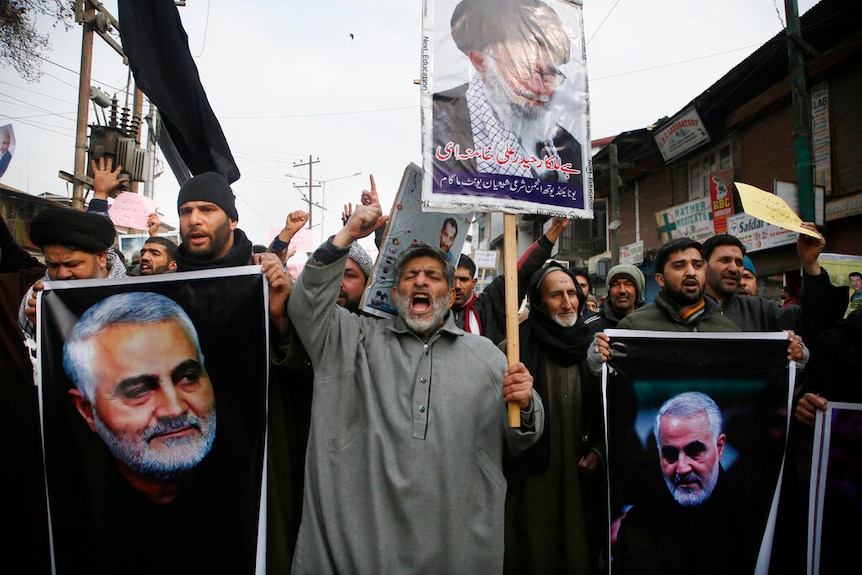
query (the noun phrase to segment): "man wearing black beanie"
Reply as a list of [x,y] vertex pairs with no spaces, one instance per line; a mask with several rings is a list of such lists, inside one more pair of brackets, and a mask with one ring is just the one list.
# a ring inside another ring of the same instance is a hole
[[181,188],[178,195],[177,205],[180,222],[180,233],[182,241],[176,252],[177,272],[247,265],[252,263],[252,243],[241,229],[237,228],[238,220],[234,194],[225,178],[216,172],[206,172],[189,179]]

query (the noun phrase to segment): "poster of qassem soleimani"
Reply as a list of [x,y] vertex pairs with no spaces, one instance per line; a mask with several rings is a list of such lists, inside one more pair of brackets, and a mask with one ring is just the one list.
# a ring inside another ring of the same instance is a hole
[[45,464],[53,558],[56,573],[108,573],[169,572],[257,573],[256,557],[265,537],[260,529],[268,367],[266,284],[258,266],[109,280],[48,281],[38,301],[38,351]]
[[604,373],[609,487],[611,574],[679,573],[695,562],[707,573],[765,573],[771,559],[774,521],[778,510],[779,479],[784,463],[789,411],[795,379],[795,364],[787,360],[787,335],[783,333],[681,333],[610,329],[611,354]]

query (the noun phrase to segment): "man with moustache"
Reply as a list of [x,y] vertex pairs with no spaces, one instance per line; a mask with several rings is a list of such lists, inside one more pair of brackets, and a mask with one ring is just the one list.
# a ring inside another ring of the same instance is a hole
[[619,321],[640,307],[644,305],[643,294],[645,287],[645,278],[640,269],[631,264],[620,264],[610,269],[605,280],[608,287],[608,295],[596,315],[587,318],[586,323],[593,333],[616,327]]
[[[532,388],[532,378],[521,363],[507,368],[506,357],[488,340],[456,328],[448,309],[452,300],[454,269],[442,249],[422,243],[405,249],[395,262],[392,297],[400,315],[390,320],[355,315],[335,304],[349,246],[387,222],[378,202],[362,202],[341,230],[317,249],[298,278],[288,304],[290,317],[313,363],[314,393],[306,465],[303,516],[293,562],[292,573],[382,573],[386,572],[471,573],[501,572],[503,559],[503,510],[506,488],[502,470],[503,451],[517,453],[537,441],[544,424],[544,408]],[[515,402],[521,407],[521,428],[509,427],[505,402]]]
[[[776,302],[763,298],[740,297],[737,292],[744,267],[745,247],[739,239],[729,234],[718,234],[707,239],[703,245],[703,253],[706,264],[706,292],[708,299],[719,304],[721,313],[740,327],[741,331],[772,331],[791,330],[806,340],[812,340],[821,332],[843,317],[847,304],[847,288],[832,285],[828,273],[819,265],[818,258],[825,244],[823,237],[814,238],[800,233],[797,242],[797,250],[803,272],[801,304],[783,307]],[[809,223],[803,223],[806,228],[816,232],[816,227]],[[802,356],[790,358],[800,360]]]
[[475,72],[470,82],[433,96],[433,143],[435,176],[462,173],[490,173],[563,182],[574,185],[583,185],[581,144],[553,118],[550,108],[557,89],[567,80],[560,68],[571,60],[570,39],[559,17],[550,6],[538,0],[462,0],[456,7],[451,18],[451,35],[458,49],[468,57]]
[[[205,366],[196,329],[186,312],[174,301],[162,295],[148,292],[129,292],[108,297],[85,311],[75,324],[63,348],[63,366],[74,387],[68,391],[72,403],[90,430],[101,438],[113,462],[99,479],[98,497],[90,502],[95,541],[101,552],[86,554],[93,572],[196,572],[201,570],[243,572],[249,563],[248,546],[237,542],[244,537],[243,506],[245,456],[218,442],[216,396],[213,384]],[[193,516],[196,527],[189,529],[188,522]],[[101,468],[90,463],[88,470]]]
[[205,172],[192,178],[182,185],[178,195],[177,206],[180,223],[181,242],[176,252],[177,272],[247,265],[252,263],[252,243],[242,230],[238,228],[238,215],[235,203],[235,197],[227,181],[222,175],[215,172]]
[[440,237],[439,246],[445,253],[453,266],[457,264],[457,260],[455,256],[451,251],[458,233],[458,228],[457,221],[451,217],[447,217],[444,221],[440,233]]
[[99,435],[115,457],[120,474],[155,503],[169,503],[179,495],[185,477],[209,452],[215,438],[215,398],[211,382],[204,366],[196,331],[189,317],[175,302],[159,294],[133,292],[109,297],[87,310],[77,322],[64,346],[64,368],[75,386],[69,393],[77,410],[93,431]]
[[175,255],[177,247],[176,244],[164,237],[156,236],[148,238],[141,249],[141,254],[139,266],[141,276],[157,275],[169,272],[175,271],[177,266]]
[[592,376],[586,361],[586,353],[592,338],[581,313],[587,302],[574,272],[554,261],[537,271],[529,282],[530,315],[519,326],[520,351],[523,362],[534,378],[534,385],[545,408],[546,426],[540,441],[520,455],[505,461],[507,475],[505,573],[559,573],[591,575],[602,571],[606,548],[607,526],[604,499],[604,443],[600,381]]
[[[741,331],[736,325],[720,313],[720,306],[712,299],[704,298],[706,279],[705,263],[701,254],[701,244],[689,238],[677,238],[666,243],[657,252],[655,262],[655,278],[661,289],[653,302],[634,311],[618,322],[616,328],[661,331],[692,332],[696,331],[731,332]],[[610,351],[605,333],[597,333],[596,338],[603,357],[606,361]]]
[[739,286],[736,293],[740,297],[746,297],[757,296],[759,291],[758,280],[755,266],[747,254],[743,259],[743,268],[740,274]]
[[622,519],[614,555],[613,572],[625,575],[668,573],[683,573],[696,564],[699,572],[717,574],[753,572],[758,540],[748,541],[740,537],[740,526],[746,519],[744,511],[727,490],[721,463],[727,436],[722,431],[722,415],[714,400],[704,393],[691,391],[673,396],[661,406],[654,420],[654,433],[665,489],[654,498],[648,498],[633,506]]
[[19,309],[18,319],[19,325],[26,336],[36,338],[36,293],[44,289],[46,281],[111,278],[126,277],[126,268],[112,247],[116,232],[113,224],[109,219],[98,214],[66,208],[49,208],[39,213],[31,222],[29,239],[42,250],[47,268],[45,276],[34,284],[23,297]]

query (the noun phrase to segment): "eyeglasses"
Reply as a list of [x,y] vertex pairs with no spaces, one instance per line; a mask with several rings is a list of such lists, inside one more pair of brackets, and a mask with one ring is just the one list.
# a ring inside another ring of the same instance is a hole
[[533,79],[539,73],[544,84],[551,87],[557,87],[563,84],[567,78],[565,74],[556,67],[549,66],[540,69],[536,67],[535,63],[520,59],[506,59],[500,58],[492,54],[487,54],[496,61],[506,66],[507,71],[515,78],[523,82],[527,82]]

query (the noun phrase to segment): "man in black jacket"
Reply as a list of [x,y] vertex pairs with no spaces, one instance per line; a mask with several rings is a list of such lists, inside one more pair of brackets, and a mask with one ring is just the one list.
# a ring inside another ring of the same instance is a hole
[[[745,247],[739,239],[729,234],[718,234],[703,242],[703,256],[707,266],[706,294],[721,305],[721,313],[740,327],[741,331],[769,331],[792,330],[802,337],[813,341],[816,335],[843,317],[848,301],[847,288],[833,286],[826,271],[819,265],[818,258],[825,244],[824,237],[814,238],[800,233],[797,242],[797,249],[803,271],[802,289],[800,304],[782,307],[776,302],[763,298],[742,298],[737,295],[741,274],[744,268]],[[809,229],[816,231],[814,224],[802,224]]]

